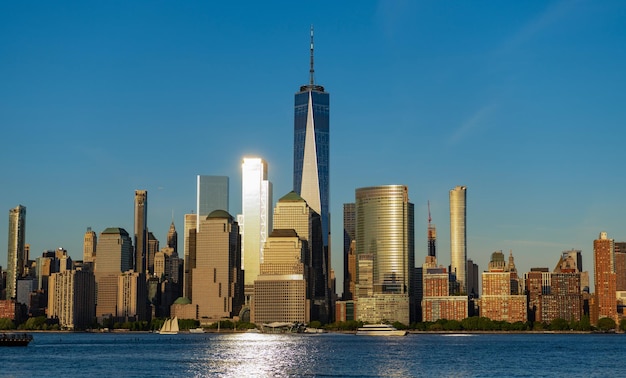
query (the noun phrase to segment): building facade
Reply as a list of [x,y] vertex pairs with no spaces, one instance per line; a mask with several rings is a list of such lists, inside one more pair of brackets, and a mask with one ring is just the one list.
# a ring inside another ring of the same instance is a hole
[[260,273],[254,283],[254,291],[251,315],[251,321],[257,323],[285,322],[308,323],[310,319],[310,301],[307,295],[306,269],[303,260],[306,254],[305,243],[293,229],[274,229],[265,244],[265,258],[260,267]]
[[196,209],[196,214],[200,216],[197,221],[196,227],[198,227],[200,220],[205,218],[211,213],[216,210],[220,210],[229,211],[229,177],[225,176],[198,175],[196,180],[197,186]]
[[131,269],[132,253],[132,242],[130,236],[127,231],[122,228],[116,228],[112,227],[104,230],[99,236],[98,249],[98,256],[95,266],[95,275],[97,295],[96,300],[96,315],[99,319],[117,316],[118,292],[118,278],[122,273]]
[[344,268],[343,299],[345,301],[354,299],[354,293],[356,280],[355,269],[351,270],[351,267],[356,267],[355,250],[351,247],[355,246],[356,222],[356,218],[355,203],[347,203],[343,205],[343,246]]
[[618,322],[617,315],[616,282],[614,240],[608,238],[607,232],[601,232],[598,239],[594,240],[593,246],[594,250],[594,268],[595,292],[597,311],[597,317],[591,319],[592,324],[597,324],[598,319],[608,317]]
[[450,260],[450,273],[454,274],[458,283],[460,292],[467,293],[466,266],[467,259],[466,214],[466,194],[467,188],[464,186],[457,186],[449,191],[450,213],[450,249],[451,253]]
[[48,318],[57,318],[61,328],[72,330],[80,330],[89,328],[95,320],[96,308],[95,302],[96,292],[96,286],[94,273],[89,271],[70,270],[59,273],[53,273],[49,279],[48,302]]
[[[294,155],[293,190],[301,196],[316,213],[320,214],[322,227],[322,234],[326,267],[326,279],[330,281],[329,250],[330,226],[329,155],[329,93],[325,91],[323,86],[315,84],[313,60],[313,30],[311,27],[309,83],[300,87],[294,98]],[[324,295],[329,298],[330,292]],[[330,286],[330,282],[326,286]]]
[[246,302],[248,304],[254,289],[254,282],[259,273],[260,265],[263,261],[263,246],[272,227],[272,185],[268,178],[268,168],[266,162],[260,158],[244,158],[242,165],[242,216],[243,224],[241,229],[242,241],[242,261],[244,273]]
[[134,253],[135,251],[133,269],[139,273],[145,273],[147,265],[148,233],[147,222],[147,190],[135,190],[134,209]]
[[84,237],[83,248],[83,264],[91,264],[95,263],[96,255],[97,241],[97,237],[96,232],[89,227],[85,233]]
[[198,316],[202,318],[212,319],[231,318],[238,315],[242,306],[243,298],[241,264],[240,234],[238,225],[230,214],[224,210],[215,210],[200,222],[200,227],[196,235],[196,263],[193,272],[193,295],[191,299],[192,303],[197,306]]
[[196,234],[198,218],[198,214],[185,214],[184,231],[184,262],[183,295],[188,299],[192,299],[192,292],[193,270],[196,265]]
[[357,320],[369,322],[378,322],[383,320],[396,321],[409,325],[410,319],[409,309],[413,299],[410,291],[412,275],[414,271],[414,205],[409,202],[407,186],[401,185],[388,185],[356,189],[356,245],[357,267]]
[[25,245],[26,217],[26,207],[20,205],[9,210],[8,252],[7,256],[8,258],[6,270],[7,270],[6,285],[6,300],[15,299],[17,295],[17,280],[24,275],[24,267],[27,261]]

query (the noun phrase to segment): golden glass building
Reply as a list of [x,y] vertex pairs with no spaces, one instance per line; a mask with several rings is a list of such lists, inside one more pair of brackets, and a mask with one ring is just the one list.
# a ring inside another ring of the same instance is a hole
[[[408,201],[408,187],[401,185],[389,185],[356,189],[356,220],[357,290],[357,319],[368,322],[391,321],[399,321],[408,325],[410,321],[409,309],[413,299],[410,290],[411,277],[414,270],[414,205]],[[371,266],[371,271],[365,272],[365,266]],[[360,275],[369,276],[366,280]]]
[[293,229],[274,229],[265,244],[265,255],[264,261],[260,266],[260,273],[254,283],[254,293],[252,302],[251,321],[256,323],[289,322],[308,323],[310,319],[310,302],[307,298],[306,268],[303,259],[306,250],[304,242]]
[[244,272],[246,303],[253,291],[254,282],[259,273],[259,268],[263,260],[263,246],[268,234],[272,229],[272,184],[268,180],[268,168],[266,162],[260,158],[244,158],[242,165],[242,217],[243,223],[241,231],[242,237],[242,261]]
[[466,192],[467,188],[464,186],[457,186],[449,192],[450,210],[450,273],[456,274],[456,280],[460,288],[461,293],[451,293],[456,294],[467,293],[467,282],[466,275],[467,271],[466,267],[467,259],[466,226]]

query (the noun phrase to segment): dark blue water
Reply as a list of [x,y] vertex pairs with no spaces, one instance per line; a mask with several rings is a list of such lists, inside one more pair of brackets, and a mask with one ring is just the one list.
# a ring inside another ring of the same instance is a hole
[[485,334],[456,336],[452,335],[414,334],[403,337],[364,337],[347,334],[295,335],[275,335],[244,333],[236,334],[182,334],[176,335],[138,334],[36,333],[34,342],[25,348],[0,348],[0,376],[31,377],[66,376],[70,377],[101,376],[199,377],[208,376],[233,377],[361,377],[479,376],[483,377],[548,376],[570,376],[599,377],[622,376],[626,375],[626,335],[566,334]]

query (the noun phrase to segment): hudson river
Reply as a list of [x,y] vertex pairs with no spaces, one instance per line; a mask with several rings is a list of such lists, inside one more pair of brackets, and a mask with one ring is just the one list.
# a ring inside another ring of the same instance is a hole
[[141,333],[118,333],[100,334],[78,333],[35,333],[33,342],[26,348],[0,348],[0,376],[31,377],[108,377],[131,376],[160,377],[196,377],[209,376],[232,377],[362,377],[479,376],[483,377],[552,376],[608,377],[626,375],[626,335],[572,334],[488,334],[466,335],[414,334],[403,337],[371,337],[348,334],[291,335],[276,335],[244,333],[158,335]]

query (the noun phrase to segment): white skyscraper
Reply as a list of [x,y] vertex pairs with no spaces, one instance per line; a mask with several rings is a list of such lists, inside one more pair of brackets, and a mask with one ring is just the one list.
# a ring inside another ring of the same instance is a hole
[[242,236],[242,264],[244,271],[244,278],[246,303],[253,292],[254,282],[260,272],[260,265],[263,260],[263,245],[272,229],[272,184],[267,179],[267,165],[262,158],[244,158],[242,165],[242,216],[237,219],[243,219],[243,226],[240,231]]
[[450,272],[456,274],[456,278],[462,293],[467,293],[467,270],[466,272],[467,256],[466,229],[466,186],[457,186],[450,191],[450,249],[451,253],[450,266]]

